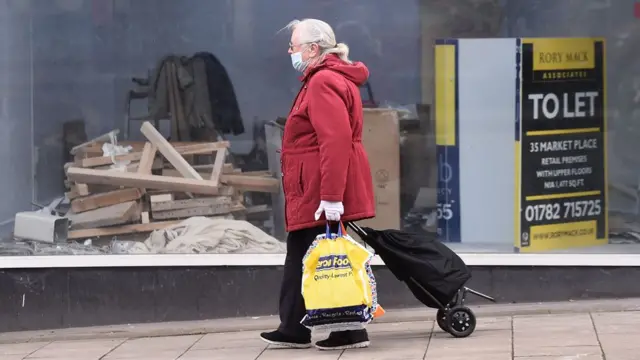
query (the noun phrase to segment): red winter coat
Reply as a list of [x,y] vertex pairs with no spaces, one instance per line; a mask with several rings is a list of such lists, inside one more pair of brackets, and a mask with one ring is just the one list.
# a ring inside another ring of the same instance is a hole
[[361,63],[348,64],[334,55],[328,55],[322,62],[307,70],[302,78],[302,86],[295,100],[285,125],[281,157],[285,200],[286,227],[288,232],[325,224],[324,213],[320,221],[315,220],[314,215],[321,201],[342,202],[345,210],[341,220],[352,221],[375,217],[375,200],[369,162],[362,143],[363,111],[359,86],[367,80],[369,73],[365,65]]

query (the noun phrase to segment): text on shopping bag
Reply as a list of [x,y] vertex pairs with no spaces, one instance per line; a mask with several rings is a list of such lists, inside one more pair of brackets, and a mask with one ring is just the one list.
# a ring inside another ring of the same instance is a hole
[[[316,272],[313,277],[315,281],[345,278],[353,276],[353,273],[350,261],[347,255],[331,255],[318,258],[318,264],[316,267]],[[344,271],[337,271],[342,270]]]

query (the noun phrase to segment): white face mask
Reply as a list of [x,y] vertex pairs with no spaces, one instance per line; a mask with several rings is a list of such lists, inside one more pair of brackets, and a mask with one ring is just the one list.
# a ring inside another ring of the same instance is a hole
[[302,59],[302,52],[295,52],[297,53],[292,53],[291,56],[292,65],[294,69],[300,72],[304,72],[305,68],[306,69],[307,65]]

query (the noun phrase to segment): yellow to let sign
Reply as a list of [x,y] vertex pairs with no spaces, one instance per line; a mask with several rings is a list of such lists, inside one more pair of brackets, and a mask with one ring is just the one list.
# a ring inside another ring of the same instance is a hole
[[541,39],[523,39],[523,43],[528,43],[533,44],[533,71],[546,70],[564,70],[593,69],[595,66],[595,42],[601,40],[594,38],[559,38],[557,39],[547,38]]

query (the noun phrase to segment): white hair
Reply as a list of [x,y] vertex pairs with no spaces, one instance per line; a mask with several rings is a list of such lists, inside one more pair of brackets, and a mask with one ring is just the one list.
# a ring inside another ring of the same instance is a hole
[[335,35],[333,30],[329,24],[323,21],[315,19],[305,19],[301,20],[293,20],[284,28],[291,31],[298,30],[300,44],[309,44],[314,43],[318,45],[321,51],[320,59],[328,54],[335,54],[342,60],[348,63],[352,63],[348,56],[349,54],[349,47],[343,43],[337,43]]

